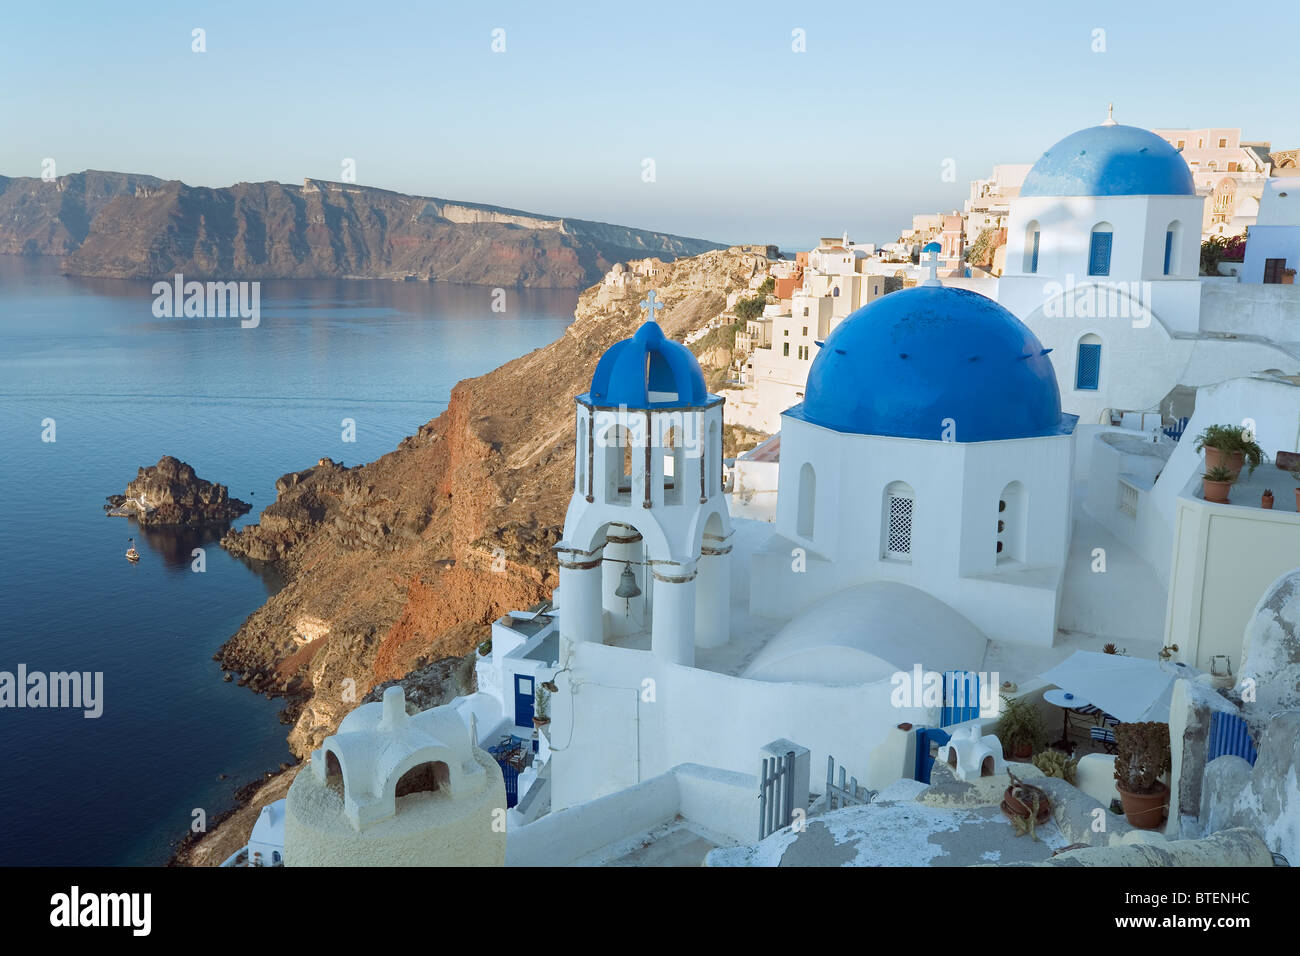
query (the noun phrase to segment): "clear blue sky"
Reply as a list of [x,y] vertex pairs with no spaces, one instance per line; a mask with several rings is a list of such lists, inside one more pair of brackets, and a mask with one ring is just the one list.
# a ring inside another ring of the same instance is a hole
[[[198,185],[340,177],[343,158],[355,158],[358,182],[403,191],[627,224],[723,241],[775,241],[792,248],[847,229],[861,241],[893,239],[912,213],[959,207],[969,184],[999,162],[1031,162],[1058,137],[1103,119],[1112,99],[1120,122],[1146,126],[1240,126],[1245,138],[1271,140],[1275,148],[1300,146],[1300,115],[1294,75],[1300,3],[1277,3],[1270,12],[1208,3],[1091,3],[782,3],[550,3],[224,2],[76,1],[55,6],[25,3],[7,6],[0,42],[0,175],[39,175],[41,159],[53,157],[60,174],[91,168],[143,172]],[[205,28],[207,53],[191,53],[191,29]],[[1106,53],[1091,52],[1093,28],[1105,29]],[[791,52],[793,29],[806,30],[806,53]],[[506,53],[493,54],[491,31],[505,29]],[[945,157],[956,161],[956,183],[940,179]],[[641,181],[645,157],[655,159],[656,182]]]

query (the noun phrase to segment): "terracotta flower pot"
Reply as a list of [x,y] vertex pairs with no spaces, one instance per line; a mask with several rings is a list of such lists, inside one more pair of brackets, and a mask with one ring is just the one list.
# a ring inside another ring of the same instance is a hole
[[1234,479],[1238,478],[1245,463],[1244,451],[1238,450],[1228,454],[1221,450],[1207,445],[1205,449],[1206,471],[1210,471],[1219,466],[1226,468],[1232,473]]
[[[1031,806],[1014,795],[1015,785],[1006,787],[1004,794],[1003,808],[1010,814],[1026,819],[1030,816]],[[1051,809],[1049,801],[1044,797],[1040,802],[1035,822],[1040,824],[1045,822],[1050,815]]]
[[550,723],[550,719],[546,717],[538,717],[534,716],[533,723],[535,728],[540,728],[545,726]]
[[1032,756],[1033,749],[1031,743],[1018,743],[1013,750],[1013,756],[1017,759],[1023,760]]
[[1271,510],[1274,505],[1274,496],[1270,494],[1261,495],[1261,508]]
[[1229,503],[1229,490],[1232,482],[1224,482],[1212,481],[1208,479],[1203,479],[1203,497],[1205,501],[1219,503]]
[[1164,820],[1169,797],[1169,788],[1158,781],[1154,792],[1146,794],[1131,793],[1121,785],[1117,784],[1126,818],[1131,825],[1140,829],[1158,829]]

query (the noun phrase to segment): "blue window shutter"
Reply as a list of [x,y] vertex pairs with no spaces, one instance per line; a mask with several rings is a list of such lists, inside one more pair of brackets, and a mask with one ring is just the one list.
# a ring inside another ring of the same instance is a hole
[[1109,275],[1113,233],[1107,232],[1094,232],[1091,236],[1089,263],[1089,275],[1096,276],[1104,276]]
[[1030,272],[1035,274],[1038,270],[1040,235],[1040,231],[1035,231],[1033,235],[1032,246],[1031,263]]
[[1170,272],[1173,238],[1173,231],[1171,230],[1166,232],[1166,237],[1164,253],[1164,261],[1163,274],[1169,276]]
[[1099,388],[1099,378],[1101,355],[1101,344],[1081,343],[1078,348],[1078,355],[1076,379],[1076,389],[1096,390]]

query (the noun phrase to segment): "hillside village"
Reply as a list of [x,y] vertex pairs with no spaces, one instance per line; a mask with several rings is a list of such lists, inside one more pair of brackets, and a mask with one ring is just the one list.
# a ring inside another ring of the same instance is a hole
[[[735,247],[669,263],[651,257],[617,264],[583,298],[563,340],[457,388],[448,412],[380,461],[348,470],[328,463],[288,476],[259,524],[228,536],[227,547],[298,571],[222,652],[258,688],[306,695],[291,739],[304,762],[252,804],[226,865],[882,865],[1283,866],[1300,859],[1300,341],[1300,182],[1294,154],[1240,141],[1239,130],[1143,130],[1108,120],[1052,143],[1032,166],[997,166],[959,213],[920,218],[895,242],[878,248],[838,236],[786,259],[772,246]],[[362,664],[369,694],[349,707],[332,687]]]

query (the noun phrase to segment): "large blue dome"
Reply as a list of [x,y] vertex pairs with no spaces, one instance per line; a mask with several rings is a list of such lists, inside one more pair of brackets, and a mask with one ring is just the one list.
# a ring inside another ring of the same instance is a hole
[[683,344],[667,339],[657,322],[645,321],[632,338],[619,341],[609,348],[597,363],[588,397],[594,405],[619,406],[636,409],[705,405],[708,400],[706,383],[697,359]]
[[[849,315],[829,336],[811,365],[803,403],[787,411],[787,415],[842,432],[919,439],[971,442],[1034,437],[1066,433],[1075,419],[1062,416],[1057,380],[1046,350],[1029,328],[996,302],[976,292],[938,286],[921,286],[885,295]],[[951,435],[944,435],[946,418],[954,422]]]
[[1131,195],[1195,195],[1194,181],[1189,167],[1179,152],[1167,142],[1152,132],[1137,127],[1118,125],[1102,125],[1078,131],[1064,138],[1046,151],[1027,174],[1019,194],[1023,197],[1124,196]]

